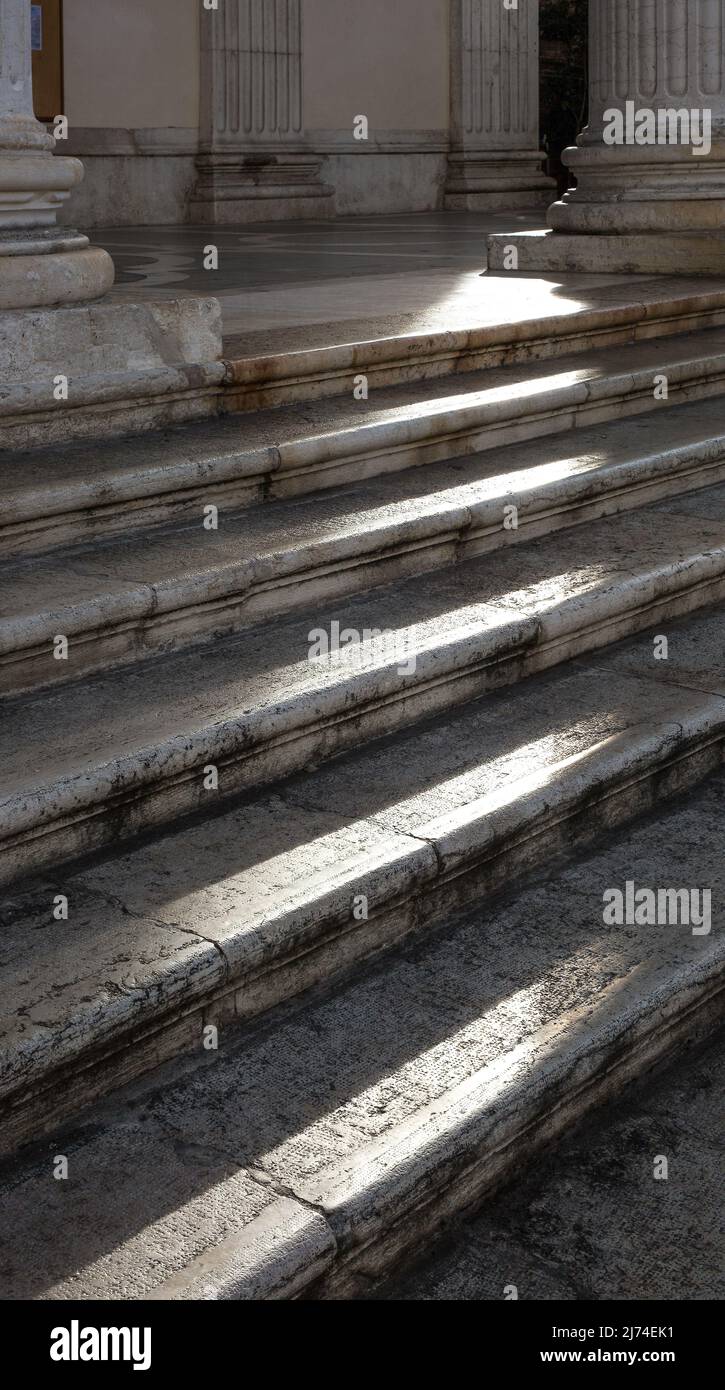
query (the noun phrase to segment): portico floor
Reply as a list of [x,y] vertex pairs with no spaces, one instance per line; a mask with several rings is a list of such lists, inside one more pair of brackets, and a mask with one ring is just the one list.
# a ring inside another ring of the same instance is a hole
[[[135,227],[97,230],[92,239],[111,253],[118,269],[115,294],[137,298],[176,298],[180,294],[213,293],[222,303],[227,352],[233,356],[256,355],[412,333],[457,329],[533,317],[539,307],[544,317],[569,305],[580,309],[610,293],[620,299],[622,288],[654,277],[630,275],[485,276],[487,234],[544,227],[544,211],[501,213],[433,213],[346,217],[334,221],[273,223],[238,227]],[[204,270],[204,247],[218,246],[219,269]]]

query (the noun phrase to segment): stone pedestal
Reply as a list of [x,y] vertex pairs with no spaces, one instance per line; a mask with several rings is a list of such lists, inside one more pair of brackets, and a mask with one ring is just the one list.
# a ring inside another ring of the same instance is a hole
[[191,219],[205,224],[332,216],[334,190],[320,181],[321,158],[308,149],[304,137],[302,102],[302,0],[226,0],[217,10],[201,10],[201,147],[197,162],[198,181],[190,209]]
[[489,267],[504,268],[515,246],[520,270],[634,270],[671,272],[679,260],[682,272],[721,273],[725,267],[724,240],[717,233],[725,230],[725,0],[590,0],[590,123],[563,159],[577,177],[577,187],[551,206],[547,219],[553,231],[547,235],[496,237],[490,241]]
[[539,0],[522,0],[517,9],[506,9],[500,0],[451,0],[451,142],[444,206],[454,210],[508,209],[548,203],[556,184],[542,172],[543,155],[539,149]]
[[221,311],[218,300],[193,296],[178,300],[134,302],[125,296],[111,295],[92,303],[0,313],[0,449],[33,447],[84,438],[94,440],[171,425],[217,413],[227,372],[222,357]]

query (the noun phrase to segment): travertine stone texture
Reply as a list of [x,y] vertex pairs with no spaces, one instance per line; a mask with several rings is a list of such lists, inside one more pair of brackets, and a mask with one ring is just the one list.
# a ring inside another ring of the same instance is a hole
[[[585,519],[627,511],[654,500],[725,480],[725,441],[718,435],[723,409],[718,401],[691,404],[582,432],[574,452],[569,439],[551,442],[544,462],[539,441],[529,441],[503,450],[393,474],[325,495],[227,513],[218,532],[182,524],[84,547],[69,555],[65,549],[0,564],[0,692],[15,691],[138,660],[142,655],[175,649],[256,626],[319,601],[336,603],[373,585],[396,582],[579,524]],[[51,640],[58,629],[74,637],[73,663],[50,661]],[[505,531],[501,523],[507,505],[518,508],[517,529]]]
[[[592,1117],[474,1217],[462,1220],[442,1249],[426,1253],[424,1260],[361,1297],[391,1301],[501,1301],[506,1284],[515,1284],[521,1299],[540,1301],[721,1301],[725,1294],[721,1233],[723,1208],[721,1110],[712,1100],[725,1092],[725,1034],[710,1046],[677,1059],[660,1075],[646,1078],[619,1102]],[[661,1150],[664,1141],[676,1182],[654,1182],[647,1158]]]
[[[670,276],[686,266],[687,274],[708,277],[725,275],[725,232],[714,229],[709,231],[611,232],[594,235],[567,231],[497,234],[488,238],[488,266],[490,272],[499,273],[505,270],[526,273],[569,275],[596,271],[615,274],[625,273]],[[512,248],[516,253],[515,266],[512,262]]]
[[[221,358],[221,318],[218,300],[192,297],[177,300],[129,302],[127,298],[111,296],[94,303],[10,311],[0,315],[0,449],[58,442],[80,436],[101,437],[215,413],[226,370]],[[66,378],[67,396],[59,397],[56,393],[59,377]]]
[[451,143],[443,205],[452,210],[529,207],[548,200],[555,188],[554,181],[542,173],[543,154],[539,149],[539,0],[512,9],[484,0],[452,0],[450,25],[451,79]]
[[[695,796],[648,819],[522,890],[449,921],[443,931],[395,953],[332,994],[275,1017],[274,1025],[221,1041],[218,1053],[199,1051],[192,1068],[166,1068],[152,1084],[133,1087],[62,1135],[71,1181],[52,1182],[47,1144],[21,1156],[2,1173],[4,1232],[0,1293],[8,1299],[131,1298],[256,1300],[300,1295],[344,1297],[369,1290],[371,1279],[392,1270],[401,1255],[424,1247],[447,1222],[520,1173],[523,1165],[589,1112],[668,1055],[683,1055],[716,1025],[723,979],[721,822],[724,796],[722,773]],[[603,925],[603,892],[631,878],[633,862],[642,883],[671,886],[694,882],[712,889],[712,933],[697,937],[685,926]]]
[[[654,620],[672,619],[725,597],[725,523],[674,514],[664,529],[661,516],[645,509],[443,569],[433,578],[408,580],[345,600],[334,611],[342,629],[359,635],[354,644],[310,659],[312,634],[329,626],[329,611],[322,606],[254,631],[103,675],[84,685],[67,684],[6,703],[0,743],[4,773],[0,870],[5,880],[169,822],[185,812],[210,809],[204,770],[210,763],[220,770],[214,804],[367,740],[405,726],[645,628]],[[27,757],[27,728],[31,727],[37,756]],[[121,588],[120,603],[134,597]],[[377,641],[375,631],[396,637]]]

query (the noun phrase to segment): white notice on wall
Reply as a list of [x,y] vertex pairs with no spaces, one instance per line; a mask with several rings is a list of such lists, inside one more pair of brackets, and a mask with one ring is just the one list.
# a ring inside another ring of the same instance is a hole
[[43,23],[42,6],[39,4],[31,4],[31,45],[32,51],[37,52],[42,51],[43,43]]

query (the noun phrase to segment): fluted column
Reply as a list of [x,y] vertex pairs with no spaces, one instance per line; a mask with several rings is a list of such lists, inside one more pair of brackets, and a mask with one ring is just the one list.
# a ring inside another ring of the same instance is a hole
[[205,221],[229,222],[291,217],[322,216],[331,211],[331,190],[319,181],[321,159],[308,149],[304,138],[302,81],[303,23],[301,0],[219,0],[218,10],[202,11],[201,56],[201,134],[198,183],[191,214]]
[[510,208],[549,201],[555,183],[542,173],[543,155],[539,148],[539,0],[518,0],[517,8],[508,8],[502,0],[451,0],[451,146],[445,206],[454,209]]
[[[557,230],[578,233],[684,231],[725,227],[725,0],[590,0],[590,123],[563,159],[578,179],[578,187],[550,209],[549,224]],[[699,143],[709,129],[709,141],[696,146],[691,136]]]
[[55,140],[34,117],[32,92],[31,7],[27,0],[0,0],[0,309],[33,308],[88,300],[102,295],[114,281],[113,262],[105,252],[89,246],[88,237],[56,226],[57,211],[83,176],[83,165],[76,159],[53,155]]

